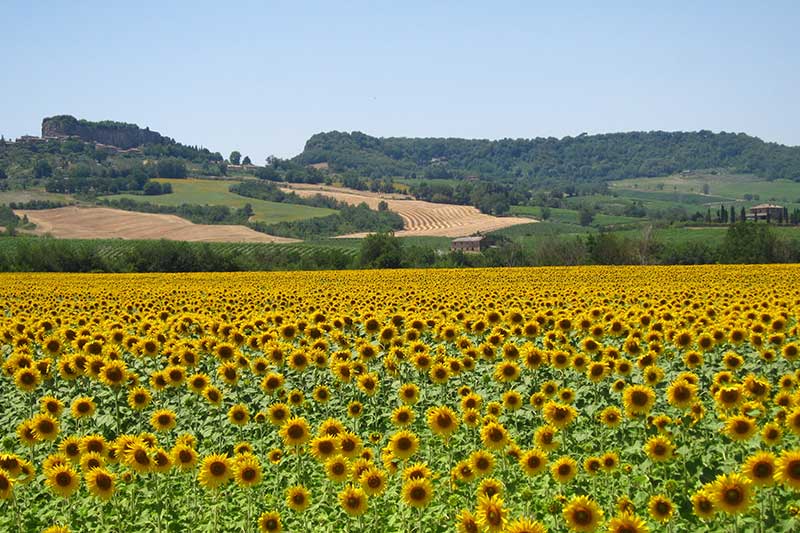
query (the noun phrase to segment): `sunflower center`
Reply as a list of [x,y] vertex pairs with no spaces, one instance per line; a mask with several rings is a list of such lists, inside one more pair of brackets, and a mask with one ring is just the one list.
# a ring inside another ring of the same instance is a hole
[[212,475],[217,477],[221,476],[225,474],[227,469],[225,464],[220,461],[214,461],[210,466],[209,470]]
[[741,490],[737,488],[729,488],[724,492],[725,501],[730,504],[737,504],[743,502],[743,494]]
[[257,475],[257,474],[255,470],[251,468],[246,468],[248,469],[243,470],[241,476],[242,474],[242,478],[246,481],[252,481],[256,479]]
[[69,487],[72,482],[73,477],[70,473],[66,472],[61,472],[56,475],[55,480],[57,485],[61,487]]
[[788,476],[795,480],[800,479],[800,460],[794,460],[789,463],[786,469]]
[[641,391],[634,391],[631,397],[631,402],[635,405],[639,406],[643,406],[647,404],[648,400],[648,395]]
[[110,490],[112,486],[112,481],[109,475],[103,474],[98,474],[95,479],[95,483],[97,487],[104,491]]
[[148,465],[150,461],[148,456],[145,451],[140,449],[134,452],[134,459],[138,464],[143,465]]
[[569,465],[565,464],[558,467],[558,471],[559,475],[564,476],[569,475],[571,472],[571,468]]
[[584,509],[578,509],[573,516],[574,520],[577,524],[584,525],[591,523],[592,515],[588,510]]
[[303,428],[298,425],[293,425],[288,428],[287,433],[292,439],[299,439],[303,437],[304,433]]

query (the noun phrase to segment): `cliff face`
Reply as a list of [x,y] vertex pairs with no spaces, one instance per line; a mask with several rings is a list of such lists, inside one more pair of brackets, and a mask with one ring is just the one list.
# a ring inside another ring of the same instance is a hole
[[79,120],[69,115],[61,115],[57,116],[44,118],[42,122],[42,137],[76,136],[85,141],[95,142],[115,146],[121,149],[127,149],[137,147],[146,144],[166,144],[174,141],[148,129],[141,129],[137,125],[112,121],[92,122],[84,120]]

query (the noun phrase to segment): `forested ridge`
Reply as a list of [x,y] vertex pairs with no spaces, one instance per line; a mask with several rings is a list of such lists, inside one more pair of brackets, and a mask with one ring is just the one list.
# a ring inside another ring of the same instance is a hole
[[743,133],[715,133],[705,130],[694,132],[635,132],[592,135],[582,134],[577,137],[487,140],[483,139],[373,137],[360,132],[351,133],[335,131],[316,134],[307,141],[303,152],[294,159],[301,164],[328,163],[331,169],[338,172],[353,171],[371,177],[399,176],[435,178],[461,178],[473,176],[483,179],[516,181],[525,180],[572,179],[580,181],[602,181],[635,177],[661,176],[688,170],[723,168],[730,171],[754,174],[770,179],[784,178],[800,181],[800,148],[769,143]]

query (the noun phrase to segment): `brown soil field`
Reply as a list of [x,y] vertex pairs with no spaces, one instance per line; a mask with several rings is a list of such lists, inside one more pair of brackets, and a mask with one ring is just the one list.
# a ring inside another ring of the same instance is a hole
[[[400,215],[404,222],[404,230],[395,232],[395,236],[434,236],[457,237],[471,235],[478,232],[488,232],[515,225],[535,222],[535,219],[518,217],[497,217],[481,213],[477,208],[470,206],[443,204],[414,200],[407,196],[395,194],[386,194],[320,185],[300,184],[293,184],[282,188],[286,193],[290,191],[305,197],[321,194],[354,205],[364,202],[375,210],[381,201],[385,201],[390,209]],[[367,234],[359,233],[340,237],[362,237]]]
[[19,217],[26,215],[37,228],[29,233],[40,234],[48,234],[58,238],[93,239],[115,238],[128,239],[163,239],[180,241],[229,242],[298,242],[297,240],[263,234],[241,225],[206,225],[196,224],[174,215],[141,213],[107,208],[81,207],[72,206],[53,209],[39,210],[14,210]]

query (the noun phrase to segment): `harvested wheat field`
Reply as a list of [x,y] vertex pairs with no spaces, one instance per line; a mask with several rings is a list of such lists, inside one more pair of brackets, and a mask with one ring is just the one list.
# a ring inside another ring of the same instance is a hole
[[[410,236],[434,236],[457,237],[470,235],[480,232],[489,232],[515,225],[534,222],[534,219],[518,217],[497,217],[481,213],[477,208],[470,206],[442,204],[416,200],[404,195],[375,193],[321,185],[294,184],[281,188],[286,192],[292,192],[304,197],[322,194],[350,204],[356,205],[364,202],[375,210],[381,201],[385,201],[390,209],[400,215],[404,222],[404,229],[395,233],[397,237]],[[367,233],[356,233],[340,237],[363,237]]]
[[19,216],[25,215],[37,226],[34,234],[48,234],[58,238],[96,239],[107,238],[136,239],[163,239],[180,241],[231,242],[297,242],[297,240],[264,234],[241,225],[206,225],[196,224],[174,215],[141,213],[107,208],[89,208],[72,206],[53,209],[39,210],[18,210],[14,212]]

